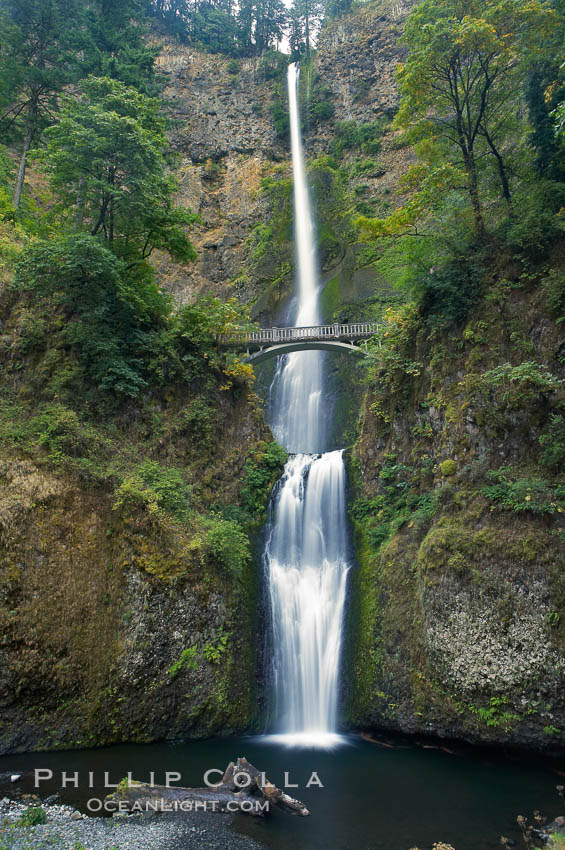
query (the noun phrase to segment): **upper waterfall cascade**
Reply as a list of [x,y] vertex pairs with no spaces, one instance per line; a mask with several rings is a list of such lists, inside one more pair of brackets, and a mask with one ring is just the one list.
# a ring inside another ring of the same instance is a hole
[[[327,745],[336,742],[339,667],[347,573],[347,537],[345,495],[345,470],[341,451],[324,452],[326,445],[323,402],[323,378],[324,352],[314,350],[293,352],[280,358],[271,388],[273,407],[272,427],[278,439],[293,456],[286,465],[272,508],[272,521],[265,551],[265,562],[268,575],[274,645],[275,729],[286,742],[310,745]],[[293,175],[295,235],[297,266],[297,306],[294,327],[320,325],[319,290],[314,226],[306,177],[298,101],[299,67],[292,63],[288,70],[288,87]]]

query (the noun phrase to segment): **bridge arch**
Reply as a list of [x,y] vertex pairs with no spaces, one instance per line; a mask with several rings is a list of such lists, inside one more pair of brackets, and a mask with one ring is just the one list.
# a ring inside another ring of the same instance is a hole
[[255,365],[271,357],[279,356],[297,351],[314,350],[323,350],[353,354],[364,356],[368,353],[355,344],[337,341],[326,341],[304,340],[293,342],[274,344],[249,354],[244,358],[244,362]]

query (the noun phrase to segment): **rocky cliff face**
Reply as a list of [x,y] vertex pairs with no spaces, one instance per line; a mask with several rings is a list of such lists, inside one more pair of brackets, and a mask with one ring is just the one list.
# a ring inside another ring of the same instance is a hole
[[359,488],[352,508],[359,568],[352,578],[354,604],[351,623],[353,665],[351,719],[356,725],[384,727],[484,742],[505,743],[554,751],[561,746],[565,722],[565,605],[563,516],[565,505],[562,474],[563,331],[547,303],[548,293],[563,274],[562,253],[557,248],[549,276],[523,282],[511,267],[493,273],[482,300],[461,330],[431,337],[422,316],[406,311],[391,323],[387,352],[399,356],[380,368],[367,397],[351,472]]
[[[72,408],[62,386],[76,362],[58,332],[66,325],[59,309],[10,292],[0,293],[0,366],[3,376],[0,411],[0,753],[225,733],[253,729],[260,721],[255,683],[260,566],[253,553],[271,490],[282,469],[283,455],[272,439],[246,378],[208,364],[206,351],[195,354],[199,362],[192,380],[166,387],[157,383],[141,398],[93,414],[82,396]],[[54,399],[51,382],[63,381]]]
[[269,267],[256,269],[254,274],[248,274],[253,229],[268,217],[269,205],[262,192],[262,179],[270,175],[280,162],[286,163],[288,158],[287,146],[277,137],[270,109],[275,83],[269,76],[270,65],[260,59],[228,60],[220,55],[206,54],[187,46],[165,45],[158,59],[159,70],[168,77],[164,95],[169,103],[171,148],[177,156],[176,174],[179,182],[178,200],[202,218],[191,235],[199,256],[194,264],[184,268],[172,265],[163,257],[156,261],[161,278],[180,303],[188,302],[199,294],[216,294],[225,297],[235,296],[252,304],[257,300],[269,275]]
[[[0,620],[3,639],[0,649],[0,752],[79,746],[247,730],[259,721],[254,690],[258,569],[250,562],[235,571],[224,548],[214,545],[208,526],[198,521],[189,528],[132,502],[116,508],[112,486],[94,487],[43,463],[3,453],[0,462]],[[231,451],[209,467],[208,497],[225,499],[224,483],[238,493],[245,476],[242,463],[261,443],[264,429],[242,405],[231,411],[223,437]]]

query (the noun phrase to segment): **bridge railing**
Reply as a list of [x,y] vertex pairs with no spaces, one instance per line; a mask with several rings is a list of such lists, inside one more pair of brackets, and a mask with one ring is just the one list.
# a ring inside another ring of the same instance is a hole
[[357,340],[371,337],[377,332],[379,325],[375,323],[354,323],[342,324],[337,323],[326,325],[297,327],[265,328],[254,331],[236,333],[221,337],[219,341],[227,345],[269,345],[288,342],[306,340],[325,340],[334,339]]

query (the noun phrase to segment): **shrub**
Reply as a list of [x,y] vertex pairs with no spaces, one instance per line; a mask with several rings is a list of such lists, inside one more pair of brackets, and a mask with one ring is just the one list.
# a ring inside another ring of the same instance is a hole
[[310,109],[310,115],[312,120],[316,122],[320,122],[328,120],[334,115],[335,109],[333,104],[327,100],[313,103]]
[[216,418],[216,410],[208,403],[204,397],[200,396],[192,400],[182,412],[179,417],[180,426],[182,430],[187,430],[196,441],[206,447],[209,442],[212,438],[215,428]]
[[227,65],[227,72],[231,75],[237,75],[240,71],[240,67],[239,62],[235,59],[230,59]]
[[246,460],[244,471],[244,485],[241,491],[241,502],[245,511],[253,517],[261,517],[264,513],[270,492],[288,458],[288,453],[275,441],[268,443],[263,443],[255,454]]
[[275,98],[270,105],[270,111],[274,124],[277,137],[281,139],[286,139],[288,136],[290,128],[290,120],[288,112],[281,98]]
[[28,806],[21,815],[16,822],[18,826],[29,827],[45,824],[47,821],[47,815],[44,809],[39,806]]
[[124,480],[117,490],[113,508],[117,509],[125,505],[142,506],[154,513],[161,509],[180,520],[188,519],[188,513],[191,488],[183,479],[181,471],[173,467],[163,467],[158,463],[150,460],[146,460],[135,468],[132,474]]
[[229,639],[229,635],[220,627],[214,643],[211,642],[206,644],[203,651],[204,657],[209,663],[216,664],[220,663],[222,655],[226,651]]
[[263,52],[259,64],[259,69],[263,74],[266,80],[270,80],[279,79],[283,76],[288,65],[288,56],[272,49],[268,49]]
[[565,416],[555,414],[551,416],[548,431],[539,436],[539,442],[542,449],[540,456],[540,464],[545,467],[551,470],[559,470],[565,462]]
[[207,528],[206,543],[210,553],[220,566],[227,568],[230,573],[236,577],[241,577],[246,566],[250,563],[251,555],[249,539],[241,526],[237,521],[224,519],[217,515],[207,519]]
[[547,248],[564,228],[559,212],[565,202],[565,184],[551,181],[538,181],[535,185],[529,184],[519,195],[515,195],[514,202],[520,210],[520,216],[511,219],[507,226],[506,241],[511,248],[521,255],[533,260],[540,259],[544,254]]
[[453,460],[449,459],[440,463],[440,468],[442,476],[449,477],[455,475],[457,469],[456,464]]
[[415,293],[421,299],[422,311],[428,324],[433,326],[445,324],[460,323],[465,320],[470,309],[479,300],[483,283],[483,265],[480,257],[475,256],[472,258],[456,259],[448,261],[438,266],[433,266],[428,269],[415,272],[411,285]]
[[552,269],[542,282],[546,295],[547,306],[551,313],[556,319],[558,323],[565,321],[565,272]]
[[390,119],[383,117],[374,122],[357,124],[354,120],[346,120],[337,124],[335,130],[335,135],[338,145],[345,149],[360,147],[367,153],[377,153],[380,147],[380,137],[390,124]]
[[492,483],[482,488],[483,495],[491,504],[491,509],[508,510],[517,513],[530,512],[538,514],[546,514],[563,513],[565,509],[565,486],[553,486],[542,478],[533,477],[512,480],[512,470],[508,467],[502,467],[497,470],[492,470],[487,473],[487,477]]
[[353,178],[360,175],[373,175],[379,173],[381,169],[377,162],[371,159],[360,159],[356,159],[351,168],[351,175]]
[[480,376],[478,387],[481,391],[486,392],[493,390],[502,404],[507,408],[512,409],[520,408],[525,404],[535,401],[541,396],[551,394],[562,387],[563,381],[555,376],[544,366],[533,361],[526,361],[516,366],[506,363],[484,373]]
[[22,257],[16,267],[15,286],[45,300],[63,313],[65,320],[61,333],[64,343],[77,353],[85,384],[90,388],[84,395],[92,394],[92,389],[121,396],[137,396],[146,383],[143,366],[153,347],[153,335],[170,311],[170,299],[159,290],[148,269],[140,269],[135,273],[94,238],[87,236],[74,236],[35,243]]

